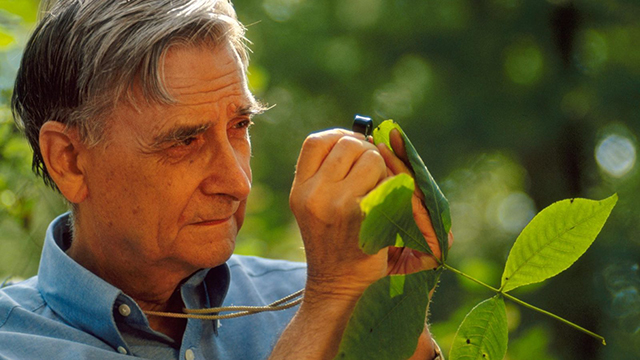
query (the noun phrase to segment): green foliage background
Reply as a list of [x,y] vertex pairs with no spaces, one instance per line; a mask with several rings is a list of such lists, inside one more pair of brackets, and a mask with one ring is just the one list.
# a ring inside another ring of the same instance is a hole
[[[249,26],[248,38],[254,42],[250,81],[257,96],[277,107],[257,119],[253,132],[255,181],[246,222],[237,245],[238,253],[303,260],[302,245],[287,202],[298,150],[307,133],[334,126],[349,126],[354,113],[369,114],[379,121],[391,117],[402,125],[450,201],[456,242],[449,259],[452,265],[493,285],[499,284],[501,267],[516,236],[535,213],[556,200],[576,196],[601,199],[616,191],[621,197],[605,228],[591,249],[571,269],[541,285],[528,286],[514,292],[521,298],[606,336],[607,346],[543,316],[506,304],[511,333],[507,359],[636,359],[640,357],[640,178],[637,161],[640,107],[640,3],[636,0],[235,0],[240,19]],[[66,210],[63,202],[30,173],[30,149],[15,130],[8,107],[13,79],[29,29],[33,28],[38,4],[37,0],[0,0],[0,280],[12,275],[21,279],[35,274],[44,232],[51,218]],[[458,325],[473,305],[492,294],[447,272],[431,306],[434,334],[445,350],[450,345]]]

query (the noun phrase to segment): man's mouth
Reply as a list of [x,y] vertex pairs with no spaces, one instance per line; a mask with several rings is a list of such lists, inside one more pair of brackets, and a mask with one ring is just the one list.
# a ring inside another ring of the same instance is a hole
[[200,226],[213,226],[223,224],[227,222],[232,219],[233,216],[231,216],[221,219],[214,219],[202,221],[194,223],[193,224],[193,225]]

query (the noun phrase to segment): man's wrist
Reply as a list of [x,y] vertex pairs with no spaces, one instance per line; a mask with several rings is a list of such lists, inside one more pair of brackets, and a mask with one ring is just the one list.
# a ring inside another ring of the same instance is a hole
[[339,302],[356,302],[362,295],[371,283],[370,281],[364,281],[360,279],[349,276],[315,276],[308,274],[305,290],[305,300],[312,302],[320,301]]

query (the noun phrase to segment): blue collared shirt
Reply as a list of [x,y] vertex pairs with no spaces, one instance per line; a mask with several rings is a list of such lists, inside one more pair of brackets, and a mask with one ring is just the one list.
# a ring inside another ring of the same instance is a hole
[[[147,318],[133,299],[81,266],[65,254],[70,242],[69,217],[66,213],[54,220],[47,230],[38,275],[23,282],[0,289],[0,359],[122,359],[131,355],[151,359],[238,359],[247,360],[267,358],[280,335],[298,308],[217,321],[189,319],[181,343],[176,343],[170,338],[150,328]],[[306,268],[304,264],[233,255],[226,264],[210,269],[203,269],[191,276],[180,288],[182,299],[188,308],[199,308],[238,305],[266,305],[303,288],[306,277]]]

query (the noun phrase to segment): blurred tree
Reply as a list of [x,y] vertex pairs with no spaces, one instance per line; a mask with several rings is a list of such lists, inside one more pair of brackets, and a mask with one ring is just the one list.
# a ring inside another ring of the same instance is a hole
[[13,122],[9,105],[14,76],[19,64],[22,49],[30,28],[35,24],[38,1],[19,1],[1,0],[0,5],[0,248],[0,281],[10,276],[21,278],[33,275],[37,270],[43,236],[47,226],[54,216],[63,212],[65,208],[61,200],[31,174],[31,151],[26,141],[20,135]]
[[[349,127],[354,113],[370,114],[378,121],[391,117],[402,124],[451,201],[456,242],[450,257],[455,266],[497,285],[505,257],[516,235],[537,211],[557,200],[573,196],[601,199],[617,191],[621,199],[595,245],[571,269],[541,286],[521,289],[520,297],[606,336],[606,348],[580,333],[526,310],[509,310],[512,339],[508,359],[640,359],[640,278],[637,267],[640,254],[640,181],[637,158],[640,123],[640,5],[637,0],[349,0],[235,0],[239,17],[247,26],[254,53],[249,76],[254,93],[276,107],[257,119],[252,138],[254,145],[254,189],[237,249],[241,253],[302,260],[303,250],[287,201],[298,150],[307,133],[334,126]],[[0,0],[0,277],[34,275],[46,224],[65,207],[30,174],[29,149],[14,129],[7,105],[22,46],[35,19],[37,0]],[[431,308],[436,336],[446,348],[469,306],[490,295],[446,273]]]

